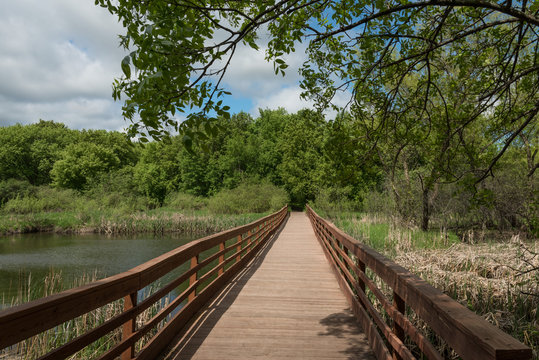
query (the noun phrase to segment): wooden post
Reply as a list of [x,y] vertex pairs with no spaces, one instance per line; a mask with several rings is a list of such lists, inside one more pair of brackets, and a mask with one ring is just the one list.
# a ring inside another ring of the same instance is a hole
[[[191,258],[190,268],[192,269],[196,266],[198,265],[198,255]],[[197,272],[195,272],[190,276],[189,281],[189,286],[193,285],[197,280]],[[191,302],[196,296],[196,288],[192,290],[192,291],[188,296],[188,302]]]
[[[248,230],[247,235],[248,237],[247,246],[250,247],[252,242],[252,238],[251,237],[252,233],[251,230]],[[251,250],[249,247],[249,252]]]
[[256,234],[255,239],[256,244],[255,245],[261,242],[261,236],[260,234],[263,230],[262,225],[258,225],[256,228],[255,233]]
[[[136,331],[136,315],[123,325],[122,332],[122,340],[124,341]],[[124,311],[128,311],[137,305],[137,292],[128,295],[124,297]],[[135,344],[133,344],[121,354],[121,360],[132,360],[135,356]]]
[[[403,299],[395,292],[393,292],[393,304],[398,311],[404,315],[402,316],[406,316],[405,303]],[[393,319],[393,331],[396,336],[404,343],[405,338],[405,334],[404,329],[400,326]],[[401,357],[397,354],[395,350],[393,350],[393,359],[396,360],[401,360]]]
[[[365,275],[366,268],[365,263],[358,259],[357,260],[357,265],[360,271]],[[359,277],[358,282],[359,286],[361,290],[362,290],[364,294],[366,290],[366,286],[364,281],[360,278]]]
[[[219,256],[219,265],[222,265],[224,262],[225,256],[224,252],[223,254]],[[225,242],[223,242],[219,244],[219,251],[223,251],[225,248]],[[218,274],[219,276],[223,274],[224,272],[224,266],[219,269]]]
[[238,241],[238,246],[236,248],[236,255],[237,253],[236,259],[236,263],[238,263],[241,259],[241,250],[242,248],[241,243],[242,239],[242,235],[238,235],[237,239]]

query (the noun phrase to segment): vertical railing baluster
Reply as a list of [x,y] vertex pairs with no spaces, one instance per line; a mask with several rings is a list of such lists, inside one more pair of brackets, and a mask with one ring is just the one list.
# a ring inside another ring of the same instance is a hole
[[[195,256],[191,258],[190,269],[191,269],[195,268],[198,264],[199,260],[198,255]],[[189,286],[192,286],[197,280],[198,276],[197,271],[196,271],[190,276],[189,281]],[[188,296],[188,302],[191,302],[196,296],[196,287],[191,290]]]
[[[365,263],[363,262],[359,259],[357,259],[356,262],[359,269],[362,274],[365,275],[366,269]],[[366,288],[366,286],[364,281],[358,275],[358,281],[359,287],[365,294]]]
[[[218,275],[222,275],[224,272],[224,265],[223,265],[225,257],[225,255],[224,253],[219,256],[219,266],[221,266],[218,272]],[[219,251],[224,251],[225,247],[225,242],[223,242],[219,244]]]
[[[393,291],[393,304],[397,310],[405,316],[405,302],[397,293]],[[405,333],[404,329],[393,320],[393,331],[396,336],[404,343],[405,337]],[[393,351],[393,359],[396,360],[400,360],[402,359],[399,354],[398,355],[394,349]]]
[[236,259],[236,263],[238,263],[241,259],[241,251],[242,247],[241,243],[242,239],[242,235],[240,233],[237,238],[238,242],[238,246],[236,248],[236,255],[237,253]]
[[[130,320],[125,323],[122,328],[122,341],[124,341],[133,334],[136,330],[136,316],[133,316]],[[137,292],[128,295],[124,297],[124,312],[131,309],[137,305]],[[135,356],[135,344],[133,344],[121,354],[121,360],[132,360]]]

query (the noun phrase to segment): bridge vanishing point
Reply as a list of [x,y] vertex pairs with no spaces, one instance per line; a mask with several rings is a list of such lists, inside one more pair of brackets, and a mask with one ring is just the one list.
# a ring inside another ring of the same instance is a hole
[[[464,359],[531,359],[532,353],[530,349],[397,264],[347,235],[307,207],[307,213],[290,212],[285,208],[254,222],[191,242],[123,273],[77,288],[0,311],[0,349],[19,349],[18,343],[113,302],[123,301],[123,310],[95,327],[44,354],[39,359],[68,359],[97,340],[116,334],[118,341],[96,357],[100,359],[293,359],[444,359],[452,350]],[[144,289],[172,271],[182,273],[149,295]],[[423,334],[413,319],[418,319],[436,333],[443,346],[432,345],[430,336]],[[151,317],[142,324],[140,314],[151,310]]]

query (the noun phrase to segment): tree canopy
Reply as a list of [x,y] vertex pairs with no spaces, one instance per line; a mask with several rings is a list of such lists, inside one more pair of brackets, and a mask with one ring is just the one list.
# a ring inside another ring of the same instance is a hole
[[[127,31],[121,35],[121,45],[132,52],[121,61],[124,76],[114,81],[114,98],[125,97],[123,113],[132,123],[131,135],[143,133],[159,139],[172,127],[183,134],[183,142],[189,146],[201,131],[212,135],[218,130],[216,116],[229,116],[225,98],[228,93],[221,81],[239,46],[267,47],[266,58],[274,64],[276,74],[285,73],[287,66],[283,56],[295,51],[299,43],[307,43],[307,59],[301,68],[303,96],[314,99],[319,110],[334,106],[332,100],[339,91],[350,97],[349,105],[356,116],[372,118],[376,114],[378,125],[371,136],[403,120],[423,122],[427,128],[437,120],[451,124],[444,129],[447,142],[483,115],[488,114],[493,132],[504,145],[493,157],[481,176],[485,176],[510,143],[536,118],[539,111],[539,76],[538,51],[539,5],[536,1],[438,0],[407,1],[403,0],[369,1],[334,0],[228,1],[156,0],[143,2],[95,0],[119,18]],[[456,119],[448,102],[455,94],[468,99],[464,118]],[[189,110],[187,121],[180,122],[175,114]]]

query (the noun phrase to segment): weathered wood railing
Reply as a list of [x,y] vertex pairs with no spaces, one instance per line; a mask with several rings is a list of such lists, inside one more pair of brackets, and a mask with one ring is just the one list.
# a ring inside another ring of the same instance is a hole
[[[41,359],[62,359],[76,353],[97,340],[120,328],[122,329],[122,340],[99,357],[99,359],[114,359],[121,355],[121,360],[130,359],[154,359],[176,334],[205,303],[233,276],[238,273],[276,231],[287,215],[287,207],[283,207],[280,211],[248,224],[191,242],[123,273],[77,288],[1,311],[0,316],[0,350],[10,346],[122,298],[124,299],[124,311],[91,330],[44,355]],[[190,266],[188,270],[143,300],[139,299],[139,291],[187,262]],[[140,327],[136,327],[136,317],[155,304],[160,304],[167,295],[182,285],[185,289],[167,305],[162,307],[153,317]],[[157,325],[163,321],[167,321],[136,355],[135,344],[144,336],[157,329]],[[200,257],[204,251],[205,258]]]
[[[429,341],[412,323],[406,315],[406,305],[452,348],[463,359],[477,360],[494,359],[531,359],[532,350],[478,316],[426,282],[367,246],[347,235],[331,223],[317,215],[308,205],[307,211],[316,234],[337,276],[340,285],[357,318],[362,324],[370,344],[378,359],[415,359],[414,354],[405,345],[412,342],[416,344],[415,356],[418,348],[427,359],[443,359],[443,357]],[[367,267],[392,289],[392,302],[377,286],[373,280],[366,275]],[[369,299],[370,296],[376,298],[383,309],[381,314]]]

